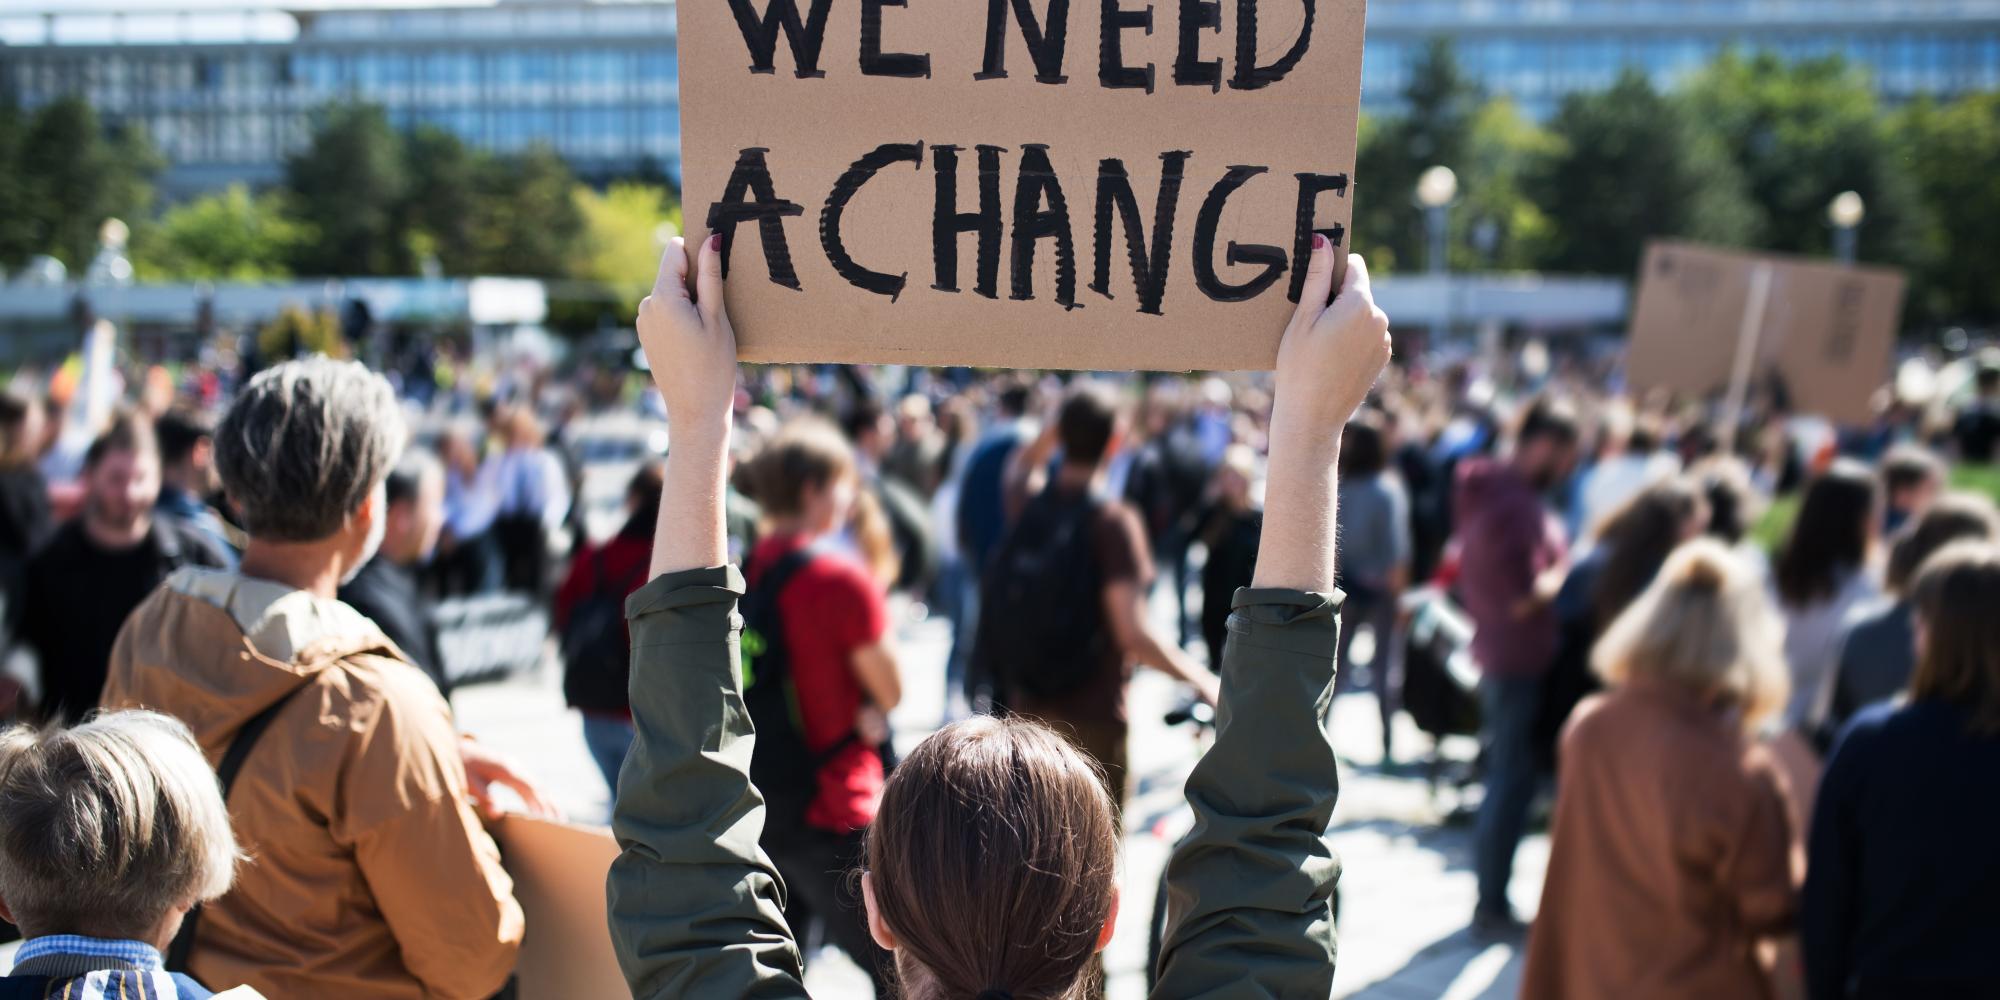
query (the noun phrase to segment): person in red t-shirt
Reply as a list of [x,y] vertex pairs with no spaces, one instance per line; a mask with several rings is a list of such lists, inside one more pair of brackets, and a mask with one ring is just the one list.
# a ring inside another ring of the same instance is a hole
[[817,795],[806,811],[806,830],[765,830],[763,844],[790,890],[787,919],[795,931],[805,932],[817,922],[823,939],[843,950],[874,979],[878,995],[886,995],[888,956],[871,941],[861,903],[845,875],[860,863],[863,832],[874,817],[885,782],[882,748],[888,737],[886,715],[902,696],[897,662],[887,642],[888,614],[883,586],[838,539],[853,510],[860,482],[851,448],[833,427],[807,420],[786,427],[757,459],[752,474],[766,519],[767,535],[753,550],[747,566],[748,584],[756,588],[764,571],[794,551],[811,546],[812,556],[776,595],[806,746],[818,754],[856,737],[819,767]]

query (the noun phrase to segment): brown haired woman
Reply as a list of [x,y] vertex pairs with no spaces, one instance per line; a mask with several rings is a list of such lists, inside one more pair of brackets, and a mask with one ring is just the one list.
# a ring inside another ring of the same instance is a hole
[[[1353,257],[1340,297],[1333,299],[1333,249],[1317,239],[1300,306],[1281,343],[1264,540],[1252,587],[1239,592],[1225,662],[1217,741],[1187,783],[1198,826],[1168,867],[1174,907],[1161,965],[1160,995],[1327,996],[1335,969],[1330,900],[1339,867],[1321,836],[1335,803],[1335,759],[1319,720],[1331,694],[1337,599],[1331,593],[1337,435],[1388,358],[1387,321],[1371,301],[1365,266]],[[702,246],[693,297],[688,294],[689,254],[678,240],[668,248],[654,292],[640,307],[639,328],[675,432],[650,583],[630,600],[637,738],[625,771],[614,824],[623,848],[608,885],[613,938],[635,997],[805,997],[799,948],[783,917],[784,888],[758,845],[766,811],[748,776],[752,736],[740,689],[736,606],[744,584],[724,560],[724,464],[735,382],[735,336],[724,312],[719,246]],[[946,728],[916,749],[889,780],[867,840],[863,885],[873,937],[893,954],[903,997],[1069,1000],[1087,991],[1091,958],[1108,940],[1117,910],[1112,806],[1084,757],[1033,723],[977,720]]]
[[1924,562],[1911,589],[1916,618],[1917,663],[1905,704],[1882,704],[1859,713],[1836,744],[1824,775],[1811,829],[1802,929],[1810,997],[1951,999],[2000,997],[2000,852],[2000,794],[2000,613],[2000,545],[1960,541]]

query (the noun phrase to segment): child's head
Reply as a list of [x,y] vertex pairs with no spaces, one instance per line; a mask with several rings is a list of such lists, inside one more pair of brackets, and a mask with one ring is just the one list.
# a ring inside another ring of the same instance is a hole
[[980,718],[948,726],[924,742],[894,770],[868,838],[865,889],[871,929],[879,943],[893,951],[905,998],[970,998],[992,990],[1023,1000],[1067,1000],[1081,990],[1093,956],[1108,942],[1117,911],[1116,868],[1117,836],[1112,804],[1093,763],[1055,734],[1033,722]]

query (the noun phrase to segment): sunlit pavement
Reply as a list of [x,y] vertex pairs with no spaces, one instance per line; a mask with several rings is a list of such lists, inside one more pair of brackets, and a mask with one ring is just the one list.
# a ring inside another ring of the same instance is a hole
[[[1345,695],[1336,702],[1332,732],[1345,762],[1333,841],[1342,858],[1339,962],[1334,996],[1378,1000],[1498,1000],[1515,996],[1520,972],[1518,944],[1481,944],[1464,932],[1475,896],[1468,825],[1440,825],[1457,800],[1450,786],[1433,797],[1417,766],[1386,776],[1379,767],[1379,724],[1370,694]],[[1161,720],[1175,702],[1174,686],[1157,675],[1141,672],[1132,691],[1134,793],[1127,817],[1121,925],[1107,954],[1108,1000],[1144,998],[1147,926],[1160,873],[1179,828],[1181,785],[1199,750],[1192,733],[1167,728]],[[550,672],[461,690],[453,698],[460,724],[485,743],[511,755],[577,821],[599,822],[607,815],[609,796],[585,750],[578,715],[562,708],[559,678]],[[945,706],[943,668],[950,644],[948,626],[939,620],[913,621],[908,614],[899,633],[905,672],[905,700],[892,717],[900,747],[912,747],[936,726]],[[816,957],[807,981],[815,997],[832,1000],[868,997],[867,981],[841,955],[830,951]],[[1547,855],[1547,837],[1537,834],[1522,845],[1513,888],[1518,911],[1532,913]],[[1429,753],[1430,741],[1412,728],[1398,733],[1398,753],[1407,762]],[[1470,740],[1457,740],[1445,748],[1455,758],[1471,756]]]

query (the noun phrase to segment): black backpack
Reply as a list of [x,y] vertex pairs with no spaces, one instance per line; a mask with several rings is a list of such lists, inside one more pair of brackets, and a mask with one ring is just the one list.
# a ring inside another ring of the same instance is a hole
[[1103,609],[1102,576],[1094,547],[1093,527],[1103,503],[1094,496],[1064,497],[1051,488],[1029,502],[995,551],[981,583],[979,623],[974,646],[975,669],[1000,680],[1002,701],[1015,692],[1047,698],[1061,697],[1085,686],[1103,666],[1111,641]]
[[790,552],[762,573],[739,604],[744,624],[740,643],[744,678],[744,701],[755,735],[750,778],[766,802],[765,837],[781,837],[806,830],[806,813],[819,791],[818,775],[827,762],[858,739],[853,732],[822,752],[814,753],[806,742],[778,599],[795,574],[815,557],[815,549],[808,547]]
[[[603,548],[593,554],[593,589],[572,609],[560,639],[565,663],[564,695],[568,705],[586,711],[615,712],[629,709],[630,650],[625,627],[625,602],[634,586],[617,586],[606,577]],[[648,569],[642,564],[640,575]]]

